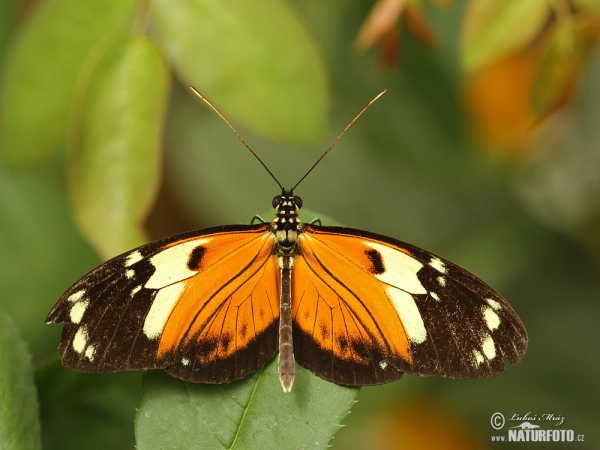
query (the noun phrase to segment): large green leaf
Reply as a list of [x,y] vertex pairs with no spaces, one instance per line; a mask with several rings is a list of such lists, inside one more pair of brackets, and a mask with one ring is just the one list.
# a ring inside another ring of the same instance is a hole
[[328,100],[325,68],[313,41],[286,3],[279,0],[257,0],[250,2],[243,0],[150,0],[156,24],[175,69],[184,82],[194,86],[216,104],[228,117],[270,137],[297,142],[315,142],[324,133]]
[[317,377],[307,370],[297,365],[295,381],[291,393],[283,393],[277,374],[277,357],[263,368],[243,380],[225,385],[212,385],[188,383],[173,378],[162,372],[149,372],[145,377],[143,400],[136,419],[136,440],[138,448],[142,450],[158,448],[215,449],[234,449],[307,448],[326,449],[355,402],[360,389],[340,386]]
[[92,73],[81,94],[73,127],[73,154],[69,169],[69,189],[76,218],[81,229],[97,250],[106,258],[146,242],[141,226],[154,200],[160,177],[160,153],[164,116],[166,112],[169,85],[167,68],[155,45],[145,38],[137,37],[112,44],[106,51],[89,69]]
[[466,13],[462,31],[462,59],[463,65],[467,71],[474,71],[486,63],[516,48],[528,45],[541,30],[549,14],[548,0],[475,0],[470,2]]
[[17,449],[21,450],[41,448],[40,431],[36,393],[34,384],[29,352],[12,320],[0,308],[0,449]]
[[126,27],[135,4],[134,0],[95,0],[91,2],[83,2],[79,0],[48,0],[41,3],[38,8],[15,36],[5,66],[5,72],[0,89],[0,110],[2,114],[0,125],[0,149],[11,163],[20,165],[38,162],[58,147],[61,141],[66,137],[69,113],[75,81],[85,58],[93,47],[106,36]]

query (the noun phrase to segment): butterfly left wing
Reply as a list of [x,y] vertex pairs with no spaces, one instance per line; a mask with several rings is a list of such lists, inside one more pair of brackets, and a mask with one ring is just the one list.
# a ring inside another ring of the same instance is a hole
[[191,381],[214,383],[229,382],[244,377],[272,358],[277,350],[277,328],[279,316],[279,294],[277,261],[273,251],[275,239],[267,224],[226,226],[190,232],[151,243],[114,258],[93,270],[68,289],[48,314],[46,322],[65,323],[60,349],[64,365],[77,370],[91,372],[163,368],[176,377]]
[[494,290],[472,274],[452,263],[419,248],[391,238],[355,229],[305,225],[305,230],[299,237],[299,251],[294,264],[293,299],[294,343],[296,360],[321,377],[340,384],[353,385],[369,385],[386,383],[401,377],[404,373],[459,378],[489,377],[504,371],[503,356],[515,364],[521,359],[527,346],[527,335],[523,324],[508,303]]

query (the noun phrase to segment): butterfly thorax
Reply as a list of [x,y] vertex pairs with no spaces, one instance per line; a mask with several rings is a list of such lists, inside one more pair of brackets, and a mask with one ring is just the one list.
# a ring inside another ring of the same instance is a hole
[[279,256],[294,256],[297,252],[297,242],[298,234],[302,228],[302,223],[298,216],[299,210],[302,206],[302,199],[295,195],[290,191],[283,190],[281,195],[274,196],[272,204],[275,209],[276,217],[272,223],[272,228],[277,240],[277,251]]

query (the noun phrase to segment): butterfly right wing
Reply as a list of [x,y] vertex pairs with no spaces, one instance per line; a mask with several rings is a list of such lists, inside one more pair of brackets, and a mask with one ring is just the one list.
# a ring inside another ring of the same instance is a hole
[[242,378],[270,360],[277,350],[277,328],[279,316],[279,273],[273,249],[275,239],[267,224],[226,226],[190,232],[151,243],[114,258],[93,270],[68,289],[48,314],[46,322],[65,323],[60,349],[64,365],[77,370],[92,372],[163,368],[172,375],[188,381],[211,383],[226,383]]
[[508,302],[482,280],[451,262],[422,249],[395,239],[361,230],[338,227],[320,227],[306,224],[299,238],[299,255],[295,258],[293,294],[294,345],[296,361],[323,378],[337,383],[356,386],[382,384],[398,379],[405,373],[456,378],[478,378],[494,376],[505,371],[504,357],[514,364],[518,363],[526,351],[528,340],[525,327]]

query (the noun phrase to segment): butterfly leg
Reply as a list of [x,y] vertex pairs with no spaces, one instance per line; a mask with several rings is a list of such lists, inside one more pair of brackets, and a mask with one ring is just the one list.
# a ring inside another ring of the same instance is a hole
[[293,257],[289,256],[280,256],[279,261],[281,273],[280,315],[279,332],[279,363],[278,368],[280,381],[284,392],[290,392],[294,381],[294,358],[293,349],[292,326],[291,295],[291,280]]
[[263,224],[267,222],[259,215],[255,215],[252,219],[250,225],[254,224],[256,220],[257,221]]
[[310,225],[316,225],[321,226],[322,224],[320,218],[316,218],[309,222]]

